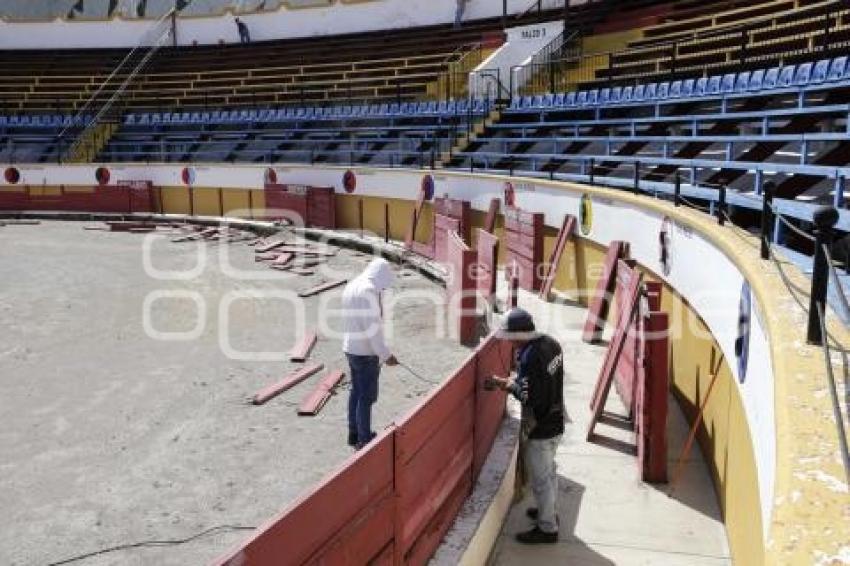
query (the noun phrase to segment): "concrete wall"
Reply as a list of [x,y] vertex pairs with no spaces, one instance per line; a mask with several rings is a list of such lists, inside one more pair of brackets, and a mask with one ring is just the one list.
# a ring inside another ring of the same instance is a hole
[[[346,2],[319,8],[283,8],[279,11],[239,15],[249,28],[253,41],[331,35],[443,24],[455,21],[456,0],[382,0],[361,2]],[[0,49],[58,49],[108,47],[133,47],[141,42],[155,23],[150,20],[126,20],[116,17],[111,20],[86,21],[57,19],[51,22],[12,22],[0,19]],[[179,45],[231,43],[238,43],[238,36],[232,13],[221,16],[205,17],[186,17],[178,19],[177,36]],[[502,16],[502,2],[491,0],[470,0],[465,13],[465,20],[470,20]],[[530,4],[529,0],[508,0],[508,13],[516,13],[523,10]]]
[[[591,200],[592,222],[581,222],[581,237],[570,243],[557,273],[555,289],[578,297],[595,286],[605,247],[612,240],[629,240],[633,256],[647,274],[665,284],[664,310],[670,313],[673,390],[691,419],[705,398],[713,373],[718,376],[707,404],[699,441],[714,476],[734,558],[743,565],[813,563],[818,556],[838,556],[848,539],[842,498],[847,486],[836,479],[842,477],[831,407],[823,391],[825,377],[819,350],[800,345],[802,326],[793,316],[790,297],[777,276],[767,274],[771,265],[759,261],[755,240],[748,245],[729,228],[720,229],[710,217],[661,202],[616,191],[548,181],[512,179],[518,207],[544,212],[549,227],[545,245],[547,255],[565,213],[579,215],[582,198]],[[365,228],[383,233],[383,202],[391,203],[391,236],[401,240],[424,175],[433,175],[436,195],[470,200],[474,209],[473,222],[479,226],[492,197],[502,197],[505,177],[459,173],[400,170],[353,169],[358,183],[352,194],[343,193],[342,180],[346,168],[275,167],[279,182],[335,187],[338,193],[337,218],[340,227],[357,228],[357,200],[363,199]],[[112,180],[146,179],[166,188],[166,206],[185,213],[187,188],[179,184],[180,166],[111,167]],[[197,187],[221,187],[229,191],[261,188],[265,168],[249,166],[197,166]],[[59,184],[92,184],[94,167],[19,166],[22,182],[51,186]],[[740,299],[746,282],[751,290],[752,313],[746,373],[735,354]],[[666,267],[660,262],[659,231],[668,230],[669,261]]]

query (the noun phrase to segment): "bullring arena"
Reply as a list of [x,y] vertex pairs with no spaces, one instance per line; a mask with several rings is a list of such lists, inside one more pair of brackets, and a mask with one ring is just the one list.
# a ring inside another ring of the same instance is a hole
[[[0,322],[0,564],[181,564],[251,565],[349,564],[850,565],[850,456],[848,452],[848,216],[843,192],[848,171],[850,76],[845,33],[850,10],[839,2],[480,1],[81,2],[0,2]],[[532,527],[527,406],[492,385],[492,378],[517,375],[516,349],[496,332],[517,305],[532,315],[536,328],[555,339],[563,351],[565,430],[555,448],[557,536],[546,544],[524,544],[514,536]],[[395,281],[380,297],[381,324],[398,365],[382,366],[371,424],[378,436],[353,448],[346,443],[352,375],[344,350],[343,291],[376,257],[388,260]]]

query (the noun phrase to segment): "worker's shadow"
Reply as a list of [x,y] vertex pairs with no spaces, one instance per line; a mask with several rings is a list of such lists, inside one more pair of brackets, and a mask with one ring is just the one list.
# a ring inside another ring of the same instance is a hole
[[514,538],[515,534],[532,528],[532,523],[525,515],[525,510],[535,504],[530,488],[526,487],[523,500],[513,506],[505,522],[502,535],[487,564],[494,566],[519,563],[534,564],[580,564],[584,566],[614,566],[614,562],[600,554],[586,544],[575,534],[575,530],[585,491],[585,486],[559,474],[558,496],[556,505],[559,521],[559,540],[557,544],[545,544],[529,546],[518,544]]

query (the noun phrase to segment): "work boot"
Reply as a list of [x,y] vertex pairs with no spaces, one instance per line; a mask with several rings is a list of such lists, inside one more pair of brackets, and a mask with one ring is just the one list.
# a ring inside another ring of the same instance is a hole
[[536,525],[534,528],[528,531],[517,534],[515,538],[520,544],[553,544],[558,542],[558,532],[550,533],[543,532]]

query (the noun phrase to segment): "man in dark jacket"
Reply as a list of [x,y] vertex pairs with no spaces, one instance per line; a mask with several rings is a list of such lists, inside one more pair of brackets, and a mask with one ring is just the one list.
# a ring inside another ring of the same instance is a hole
[[538,507],[528,509],[526,514],[537,523],[530,531],[519,533],[516,537],[519,542],[525,544],[556,543],[558,539],[558,522],[555,510],[558,490],[555,455],[564,431],[563,371],[563,352],[557,341],[546,335],[536,332],[532,316],[523,309],[515,308],[508,313],[496,335],[501,339],[510,341],[516,347],[518,364],[516,379],[491,377],[490,384],[512,393],[521,402],[524,454],[533,493]]

